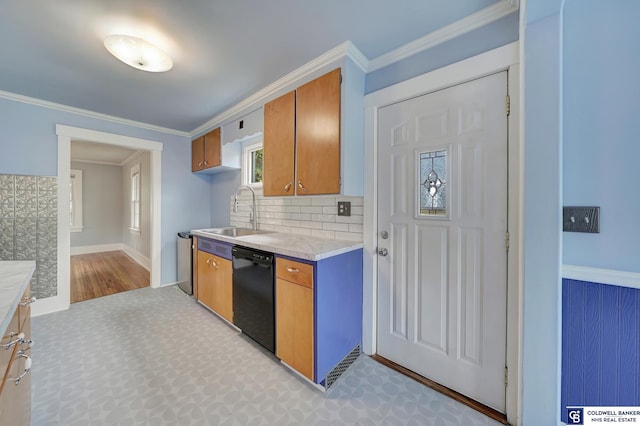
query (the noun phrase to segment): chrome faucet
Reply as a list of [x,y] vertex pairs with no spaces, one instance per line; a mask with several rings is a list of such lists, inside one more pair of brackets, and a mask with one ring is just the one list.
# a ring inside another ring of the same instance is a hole
[[237,189],[235,193],[234,198],[233,212],[238,212],[238,196],[242,189],[245,188],[250,190],[252,194],[252,214],[250,214],[249,222],[252,223],[254,230],[258,230],[257,224],[256,209],[256,202],[254,189],[247,185],[240,185]]

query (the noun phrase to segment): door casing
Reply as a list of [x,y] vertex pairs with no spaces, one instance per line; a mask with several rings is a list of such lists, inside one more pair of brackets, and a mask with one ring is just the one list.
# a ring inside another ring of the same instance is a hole
[[519,41],[394,85],[365,96],[365,140],[364,201],[363,318],[363,351],[367,354],[376,354],[377,294],[377,210],[378,206],[377,187],[378,127],[377,118],[379,109],[388,105],[502,71],[508,70],[508,91],[510,98],[510,114],[508,118],[508,218],[509,240],[507,288],[507,373],[506,408],[507,420],[512,424],[519,424],[522,360],[521,348],[522,334],[522,320],[523,246],[521,237],[523,233],[523,186],[524,178],[523,157],[524,149],[520,132],[521,125],[520,112],[520,78]]

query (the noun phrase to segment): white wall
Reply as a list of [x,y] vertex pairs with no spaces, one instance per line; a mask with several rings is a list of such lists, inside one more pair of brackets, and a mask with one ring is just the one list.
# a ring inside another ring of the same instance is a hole
[[83,224],[84,228],[82,232],[72,232],[70,238],[71,247],[91,246],[118,243],[122,242],[122,209],[123,205],[122,194],[122,166],[108,165],[71,161],[71,168],[83,170],[83,181],[82,185],[83,199]]

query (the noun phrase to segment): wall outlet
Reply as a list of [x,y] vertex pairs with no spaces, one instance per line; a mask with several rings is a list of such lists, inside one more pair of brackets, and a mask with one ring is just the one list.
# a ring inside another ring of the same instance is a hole
[[563,207],[563,232],[599,233],[599,225],[600,207],[585,207],[571,206],[569,207]]
[[351,202],[339,201],[338,204],[338,216],[350,216],[351,214]]

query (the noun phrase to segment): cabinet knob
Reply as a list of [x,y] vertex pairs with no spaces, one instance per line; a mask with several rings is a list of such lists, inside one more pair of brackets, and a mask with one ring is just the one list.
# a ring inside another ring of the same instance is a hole
[[24,297],[23,300],[23,302],[21,302],[21,306],[25,307],[33,303],[37,300],[35,297]]
[[301,181],[298,181],[298,187],[304,192],[306,192],[307,191],[304,185],[303,185]]
[[284,191],[286,192],[289,192],[290,188],[291,190],[292,182],[287,183],[284,187]]
[[28,374],[30,373],[32,366],[32,360],[30,356],[26,355],[23,351],[19,351],[17,357],[18,358],[23,358],[25,359],[23,372],[17,377],[11,380],[13,380],[15,384],[15,385],[19,385],[20,381]]

